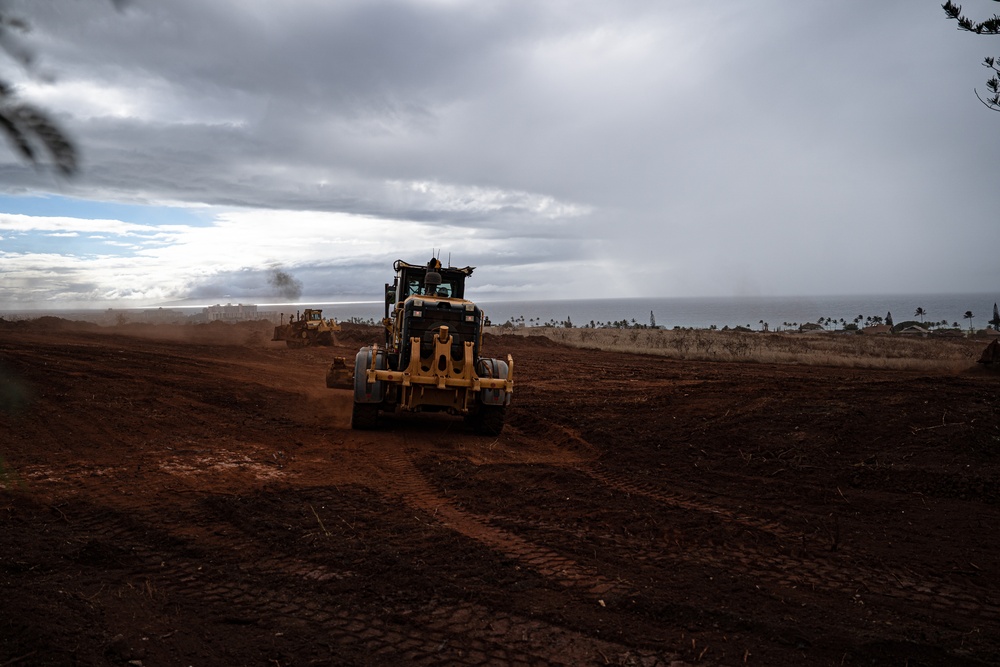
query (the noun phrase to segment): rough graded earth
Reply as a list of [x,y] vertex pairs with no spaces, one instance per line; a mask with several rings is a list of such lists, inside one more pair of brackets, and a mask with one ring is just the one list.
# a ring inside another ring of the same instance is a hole
[[253,326],[98,328],[39,321],[0,326],[0,666],[12,665],[833,665],[1000,665],[1000,376],[976,371],[953,375],[771,365],[693,362],[569,349],[537,336],[489,338],[488,352],[515,355],[516,398],[501,438],[476,437],[458,419],[435,415],[388,417],[374,433],[349,430],[350,392],[324,388],[326,364],[377,337],[376,330],[345,331],[337,348],[288,349]]

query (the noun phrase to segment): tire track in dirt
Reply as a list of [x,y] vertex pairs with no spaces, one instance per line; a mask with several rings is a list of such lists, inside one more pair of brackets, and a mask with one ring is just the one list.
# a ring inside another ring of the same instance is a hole
[[[402,664],[456,664],[461,665],[520,664],[525,665],[554,664],[538,657],[548,652],[543,645],[525,642],[524,650],[509,649],[511,635],[504,632],[479,632],[476,627],[489,628],[490,620],[528,640],[529,628],[532,634],[539,628],[539,623],[464,604],[441,604],[396,614],[414,617],[400,624],[353,607],[346,610],[334,598],[316,589],[307,595],[296,595],[292,587],[281,587],[282,578],[298,574],[315,580],[316,567],[303,571],[289,570],[285,564],[272,560],[256,563],[252,570],[253,578],[268,581],[267,585],[252,583],[247,576],[238,584],[206,580],[193,564],[176,566],[164,576],[188,584],[179,593],[225,609],[240,609],[241,622],[279,630],[306,628],[314,643],[341,651],[353,649],[359,654]],[[557,635],[558,628],[550,628]]]
[[[779,553],[765,552],[742,540],[737,547],[686,545],[682,550],[665,541],[662,549],[649,550],[608,535],[616,549],[630,551],[647,563],[692,563],[740,573],[758,582],[767,582],[785,590],[804,587],[846,595],[853,600],[872,595],[909,602],[916,608],[927,606],[965,618],[1000,620],[1000,607],[936,577],[921,577],[899,570],[869,567],[848,561],[847,554],[814,552],[799,558]],[[620,581],[612,581],[593,568],[585,567],[552,549],[544,547],[499,526],[493,521],[460,509],[453,501],[441,495],[417,468],[402,441],[399,446],[374,448],[367,450],[393,481],[391,486],[380,483],[374,490],[383,495],[388,491],[399,494],[407,504],[437,519],[441,524],[519,562],[560,585],[598,598],[611,593],[632,594],[635,587]],[[637,483],[609,471],[599,464],[570,466],[607,487],[660,502],[666,506],[712,514],[723,521],[764,530],[778,524],[748,520],[730,510],[656,489],[651,482]],[[260,554],[261,564],[274,572],[282,572],[320,582],[353,576],[308,562],[271,559],[268,554]],[[192,537],[199,543],[212,537],[201,530],[192,535],[190,526],[177,536]],[[565,529],[524,521],[526,527],[565,532]],[[798,543],[793,532],[781,530],[766,530]],[[105,528],[93,531],[110,544],[115,542],[114,536],[103,535]],[[576,539],[594,539],[594,535],[575,534]],[[523,520],[509,517],[507,524],[515,525]],[[244,550],[253,546],[249,543],[239,547]]]
[[[768,533],[776,537],[800,543],[804,535],[797,531],[793,531],[776,522],[738,513],[724,507],[704,502],[687,495],[676,493],[669,493],[657,488],[650,482],[640,483],[610,471],[599,463],[595,462],[572,466],[572,469],[587,475],[604,486],[631,495],[640,495],[676,507],[713,515],[720,521],[736,524]],[[596,452],[601,450],[588,441],[575,429],[539,417],[551,428],[558,431],[582,449]]]
[[578,467],[578,470],[607,487],[631,495],[639,495],[675,507],[712,515],[720,521],[758,530],[795,543],[801,542],[805,536],[801,532],[790,530],[779,523],[735,511],[725,507],[705,502],[683,494],[666,492],[649,482],[640,483],[608,470],[599,464]]
[[[653,651],[637,651],[609,642],[594,639],[570,630],[518,615],[511,615],[468,602],[434,603],[406,610],[400,615],[410,617],[404,625],[353,609],[331,609],[316,602],[315,596],[295,596],[282,589],[247,590],[245,586],[203,584],[195,573],[174,572],[193,585],[189,592],[203,592],[202,597],[206,602],[238,606],[243,611],[256,612],[262,618],[253,620],[255,625],[264,625],[264,621],[276,628],[303,625],[310,626],[309,634],[318,645],[331,644],[339,649],[356,647],[360,654],[405,664],[514,665],[550,665],[608,664],[612,656],[617,663],[655,667],[680,664],[672,654],[663,655]],[[551,655],[559,655],[562,659],[552,660]]]
[[[809,560],[778,554],[766,554],[743,541],[737,549],[723,553],[717,550],[687,547],[680,553],[666,553],[662,557],[673,560],[691,560],[730,570],[735,564],[747,575],[756,579],[771,581],[782,587],[810,586],[815,589],[845,593],[857,598],[870,593],[911,602],[916,606],[926,605],[971,618],[1000,619],[1000,607],[980,599],[938,578],[916,578],[904,572],[862,566],[847,562],[848,554],[829,555],[840,560],[841,566],[822,560]],[[647,484],[635,484],[596,466],[583,471],[605,485],[624,492],[643,496],[677,508],[710,513],[725,521],[758,529],[794,542],[799,534],[787,530],[773,522],[740,515],[730,510],[656,490]],[[823,558],[822,554],[816,552],[813,558]],[[654,559],[657,554],[646,554]]]
[[807,588],[813,590],[846,595],[851,602],[869,604],[871,595],[908,602],[918,612],[925,606],[947,611],[955,616],[973,620],[1000,620],[1000,608],[940,579],[919,579],[887,569],[878,569],[846,563],[843,567],[818,560],[764,552],[744,542],[729,548],[687,544],[682,547],[664,541],[662,550],[638,547],[635,543],[613,535],[600,536],[551,524],[525,521],[516,517],[498,516],[494,520],[509,525],[524,524],[526,528],[541,529],[554,534],[563,533],[582,543],[603,542],[610,553],[628,553],[642,566],[672,566],[678,564],[692,564],[714,568],[721,572],[745,576],[754,582],[769,583],[780,589]]
[[[699,500],[689,495],[666,492],[658,488],[651,482],[639,483],[622,475],[611,472],[598,462],[571,466],[573,470],[583,473],[606,487],[631,495],[639,495],[682,509],[687,509],[712,515],[720,521],[734,524],[761,531],[795,543],[800,543],[806,535],[798,531],[790,530],[780,523],[736,512],[728,508]],[[562,433],[582,449],[600,451],[597,447],[587,441],[579,432],[574,429],[545,420],[552,427]]]
[[[704,547],[684,548],[682,552],[652,552],[643,550],[641,555],[649,561],[666,560],[701,563],[728,570],[736,565],[748,576],[762,581],[767,580],[787,589],[802,586],[848,594],[854,599],[860,599],[861,594],[874,594],[948,611],[966,618],[995,620],[1000,619],[1000,606],[983,600],[937,577],[917,578],[905,572],[873,568],[846,562],[850,552],[843,548],[835,557],[841,562],[836,564],[827,561],[798,559],[782,554],[766,554],[749,543],[741,542],[738,549],[725,552]],[[599,463],[572,466],[574,470],[583,473],[604,486],[627,494],[645,497],[671,507],[712,515],[720,521],[758,530],[794,544],[804,544],[805,533],[788,529],[779,523],[745,514],[682,494],[665,492],[650,482],[639,482],[610,471]],[[582,446],[591,449],[597,449],[573,429],[544,420]],[[634,544],[622,544],[620,548],[636,549]]]
[[612,591],[625,592],[625,587],[619,582],[611,581],[592,568],[586,567],[550,549],[533,543],[517,535],[491,525],[488,520],[461,509],[454,502],[440,494],[418,469],[409,456],[402,449],[386,448],[377,453],[381,460],[395,472],[394,488],[406,503],[425,512],[449,528],[524,564],[545,577],[565,587],[583,590],[587,594],[595,596],[605,595]]
[[[464,601],[437,600],[396,614],[407,617],[401,624],[354,607],[344,608],[335,591],[325,594],[319,586],[325,582],[362,576],[348,570],[338,571],[321,564],[262,552],[260,544],[237,532],[220,535],[215,527],[199,527],[189,521],[184,531],[173,531],[152,519],[153,531],[141,516],[124,516],[116,510],[100,508],[72,518],[73,529],[89,536],[88,543],[131,544],[131,557],[140,561],[130,577],[152,583],[140,585],[167,597],[196,601],[220,622],[257,626],[271,631],[307,628],[316,645],[328,646],[333,654],[346,650],[403,664],[510,665],[565,665],[614,663],[655,667],[679,664],[675,655],[631,648],[595,638],[538,619],[505,612]],[[159,539],[155,550],[141,541],[164,528],[173,537],[171,549],[164,551],[166,540]],[[214,568],[205,571],[199,558],[190,556],[192,545],[202,550],[211,546]],[[295,594],[296,586],[284,584],[298,578],[318,585],[306,594]],[[226,564],[240,568],[239,583],[222,577]]]
[[[734,545],[710,546],[687,544],[680,548],[665,540],[662,549],[641,548],[635,543],[609,535],[595,538],[609,545],[612,552],[630,552],[642,563],[654,567],[694,564],[740,574],[755,582],[776,587],[775,592],[803,588],[844,595],[850,602],[871,604],[873,596],[900,600],[916,611],[929,607],[967,620],[1000,620],[1000,607],[938,578],[916,577],[909,573],[851,563],[844,554],[811,554],[811,558],[764,552],[743,540]],[[453,501],[441,495],[417,468],[403,446],[371,450],[378,462],[389,470],[394,483],[392,489],[405,503],[430,515],[446,527],[511,558],[564,587],[577,590],[596,598],[613,593],[635,595],[633,587],[619,581],[612,582],[593,568],[584,567],[552,549],[538,545],[479,516],[460,509]],[[353,572],[336,570],[317,563],[262,552],[255,555],[256,568],[270,577],[278,574],[319,583],[357,576]],[[124,538],[135,531],[111,509],[82,520],[73,523],[102,544],[113,545],[127,542]],[[259,545],[245,539],[234,545],[234,536],[219,537],[188,519],[181,528],[172,525],[168,532],[175,538],[197,544],[215,544],[217,550],[244,554],[259,550]],[[684,510],[711,511],[710,506],[678,503],[676,497],[623,480],[594,465],[594,480]],[[492,521],[570,535],[574,540],[595,540],[594,535],[515,517],[493,517]],[[138,548],[133,555],[149,559],[148,576],[165,577],[164,557]],[[485,623],[497,615],[487,609],[480,618]],[[242,605],[246,602],[231,596],[229,603]],[[201,581],[193,570],[183,575]],[[457,635],[465,631],[460,628],[452,629]],[[195,595],[193,588],[183,594]],[[386,494],[384,486],[377,491]]]

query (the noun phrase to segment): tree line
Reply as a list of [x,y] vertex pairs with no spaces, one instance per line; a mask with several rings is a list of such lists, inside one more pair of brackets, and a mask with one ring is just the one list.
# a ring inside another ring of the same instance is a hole
[[[814,322],[782,322],[781,326],[786,329],[815,328],[849,331],[858,331],[863,328],[881,325],[886,325],[894,331],[898,331],[918,323],[914,320],[908,320],[895,325],[890,311],[885,316],[875,315],[864,316],[860,314],[851,319],[821,316]],[[506,328],[540,327],[547,328],[576,328],[569,316],[562,320],[552,318],[543,321],[541,317],[520,316],[509,318],[500,326]],[[654,313],[650,311],[649,324],[641,323],[634,318],[608,321],[591,320],[578,328],[648,329],[662,329],[667,327],[657,326]],[[950,324],[947,319],[936,321],[925,321],[928,313],[924,307],[917,307],[914,312],[914,317],[919,318],[919,325],[929,329],[934,328],[939,329],[946,328],[959,329],[960,325],[956,320]],[[993,307],[993,316],[987,323],[996,331],[1000,331],[1000,311],[996,302]],[[975,316],[971,310],[966,310],[962,318],[969,320],[970,331],[974,330],[973,324]],[[759,331],[772,331],[770,323],[760,319],[758,323]],[[738,331],[754,331],[752,325],[749,323],[731,328]],[[718,330],[718,325],[709,325],[708,330]],[[730,330],[730,326],[725,326],[722,330]],[[683,328],[675,325],[674,329]]]

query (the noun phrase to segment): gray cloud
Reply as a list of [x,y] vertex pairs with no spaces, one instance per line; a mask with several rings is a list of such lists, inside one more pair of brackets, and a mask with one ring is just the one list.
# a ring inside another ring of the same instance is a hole
[[[979,63],[999,42],[957,33],[934,2],[922,7],[903,0],[828,3],[734,2],[429,3],[403,0],[324,3],[135,1],[122,13],[101,0],[43,3],[13,2],[36,26],[27,43],[37,49],[42,69],[58,74],[58,85],[38,92],[83,146],[84,176],[59,185],[0,152],[0,191],[12,194],[50,192],[111,201],[184,203],[229,208],[346,213],[372,219],[432,222],[449,237],[380,239],[380,256],[353,255],[354,268],[314,260],[293,270],[313,291],[336,294],[363,276],[380,286],[393,258],[452,244],[470,249],[492,285],[539,289],[538,296],[606,296],[621,292],[653,295],[764,294],[976,290],[1000,284],[995,163],[1000,143],[997,117],[981,107],[971,93],[985,78]],[[224,289],[232,274],[191,279],[192,295]],[[589,265],[591,275],[560,278]],[[269,268],[248,267],[258,280]]]

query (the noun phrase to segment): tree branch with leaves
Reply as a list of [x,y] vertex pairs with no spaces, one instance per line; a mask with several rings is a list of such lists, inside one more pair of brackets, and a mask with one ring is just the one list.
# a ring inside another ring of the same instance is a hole
[[[63,176],[72,176],[78,172],[79,160],[77,148],[66,132],[44,110],[18,99],[15,88],[0,74],[0,134],[5,135],[15,151],[23,160],[37,167],[48,161]],[[31,73],[33,61],[33,53],[19,43],[18,36],[28,32],[30,25],[28,21],[20,17],[12,16],[0,3],[0,51],[5,52],[17,65]],[[128,4],[128,0],[110,0],[116,9],[121,10]]]
[[[986,20],[978,22],[963,14],[962,6],[954,4],[951,0],[947,0],[942,6],[948,18],[957,22],[959,30],[970,32],[979,35],[1000,35],[1000,15],[996,15]],[[974,91],[978,99],[989,109],[1000,112],[1000,70],[1000,59],[989,56],[984,58],[983,66],[987,67],[991,72],[991,77],[987,80],[986,84],[991,96],[985,98],[981,96],[978,90]],[[999,3],[1000,0],[992,0]]]
[[[24,160],[36,166],[42,164],[46,154],[57,171],[65,176],[71,176],[77,172],[78,166],[77,150],[68,136],[50,117],[46,112],[33,105],[20,101],[13,86],[0,77],[0,130],[7,138],[16,153]],[[0,16],[0,46],[14,62],[27,70],[31,70],[32,58],[31,52],[19,46],[16,36],[28,31],[30,25],[23,19],[11,16],[4,11]]]

